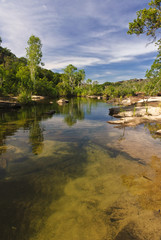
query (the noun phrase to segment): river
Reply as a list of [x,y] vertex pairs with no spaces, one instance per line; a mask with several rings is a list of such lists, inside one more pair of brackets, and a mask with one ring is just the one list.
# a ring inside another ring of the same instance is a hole
[[[156,129],[161,129],[161,124],[145,124],[135,127],[119,127],[106,123],[113,118],[108,114],[108,110],[111,106],[101,100],[75,98],[69,100],[68,104],[60,106],[54,101],[50,103],[38,103],[32,106],[10,111],[0,111],[0,240],[125,240],[136,239],[157,240],[161,239],[161,140],[155,133]],[[49,114],[54,108],[56,114]]]

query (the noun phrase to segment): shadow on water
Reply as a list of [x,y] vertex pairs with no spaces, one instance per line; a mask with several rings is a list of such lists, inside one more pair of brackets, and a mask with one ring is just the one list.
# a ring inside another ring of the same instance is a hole
[[[55,101],[53,104],[44,103],[29,107],[25,107],[17,111],[7,112],[0,112],[0,152],[1,156],[0,161],[0,175],[1,173],[0,188],[1,195],[0,204],[0,235],[2,240],[28,240],[33,234],[41,229],[43,223],[50,213],[48,207],[53,200],[56,200],[63,196],[64,186],[69,180],[83,175],[84,171],[84,165],[87,160],[86,158],[87,154],[84,146],[88,145],[89,137],[80,137],[79,141],[70,143],[55,141],[48,141],[44,140],[44,135],[45,129],[42,122],[52,118],[53,116],[46,114],[52,109],[56,110],[56,115],[60,115],[64,117],[64,122],[70,127],[79,120],[83,120],[86,109],[85,105],[87,101],[80,101],[80,99],[71,99],[69,104],[62,106],[58,106]],[[89,107],[87,107],[89,115]],[[25,151],[23,155],[21,152]]]
[[58,146],[59,156],[52,154],[53,158],[46,156],[39,157],[34,161],[28,158],[26,163],[15,166],[17,168],[11,170],[11,174],[3,180],[0,181],[0,190],[1,194],[0,207],[0,227],[1,239],[8,240],[13,239],[17,240],[22,239],[26,240],[36,232],[39,232],[43,225],[45,220],[50,214],[49,206],[51,202],[56,201],[64,195],[64,187],[69,179],[73,179],[83,174],[83,165],[86,161],[86,152],[84,151],[79,152],[79,146],[76,145],[68,147],[69,154],[63,152],[66,147],[66,143],[63,148]]
[[[131,148],[128,153],[122,148],[116,148],[114,143],[125,143],[131,133],[125,129],[121,132],[106,124],[108,108],[104,102],[91,99],[81,99],[70,99],[69,103],[59,107],[55,100],[52,104],[43,103],[21,109],[17,111],[0,113],[0,191],[1,195],[0,202],[0,240],[99,240],[144,239],[148,240],[155,239],[161,234],[160,227],[160,170],[160,159],[154,156],[149,164],[141,164],[140,158],[130,155]],[[55,115],[48,114],[52,110],[56,111]],[[150,226],[147,230],[146,225]]]

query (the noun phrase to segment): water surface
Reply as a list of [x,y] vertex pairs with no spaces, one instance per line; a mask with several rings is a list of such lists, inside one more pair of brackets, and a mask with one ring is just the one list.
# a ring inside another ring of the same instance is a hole
[[[0,111],[0,235],[2,240],[90,240],[137,239],[156,240],[161,238],[161,161],[161,140],[155,135],[155,131],[161,128],[160,124],[147,124],[132,128],[119,128],[106,122],[112,118],[108,114],[109,105],[103,101],[77,98],[70,100],[69,104],[60,106],[55,102],[38,104],[34,106],[8,112]],[[53,116],[47,113],[53,109],[57,111]]]

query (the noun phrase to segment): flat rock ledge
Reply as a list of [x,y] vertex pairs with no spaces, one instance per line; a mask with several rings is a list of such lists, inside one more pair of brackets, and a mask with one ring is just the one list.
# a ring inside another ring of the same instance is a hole
[[[110,124],[120,125],[127,126],[136,126],[143,123],[150,122],[160,122],[161,120],[161,116],[156,117],[150,116],[152,117],[129,117],[121,118],[120,120],[106,121]],[[159,134],[161,135],[161,133],[156,133]]]
[[[161,122],[161,103],[160,105],[161,98],[156,97],[152,97],[154,98],[148,99],[149,101],[146,99],[146,103],[151,101],[154,102],[154,101],[158,103],[154,106],[152,106],[149,104],[144,104],[140,106],[139,107],[139,103],[144,103],[145,99],[141,100],[134,104],[118,107],[110,108],[109,111],[109,115],[110,115],[116,118],[119,118],[119,120],[116,120],[108,121],[109,124],[113,124],[127,126],[134,126],[147,122]],[[161,135],[161,131],[159,130],[160,131],[156,132],[157,134]],[[127,99],[128,103],[130,102]],[[124,101],[123,99],[123,103],[125,103]]]
[[5,109],[16,108],[20,108],[21,106],[21,104],[17,102],[4,101],[0,100],[0,109]]

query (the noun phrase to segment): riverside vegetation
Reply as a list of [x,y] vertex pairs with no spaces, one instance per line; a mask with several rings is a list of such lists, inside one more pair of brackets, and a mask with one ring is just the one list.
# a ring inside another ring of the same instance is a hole
[[[151,43],[154,41],[158,48],[158,53],[156,58],[152,65],[150,70],[147,70],[146,75],[148,79],[143,89],[143,93],[147,95],[160,95],[161,79],[161,39],[158,40],[159,36],[159,32],[161,19],[161,0],[150,1],[148,9],[147,7],[137,12],[137,17],[134,21],[129,24],[129,29],[128,34],[137,34],[135,35],[145,34],[151,38]],[[134,102],[128,99],[125,104],[131,106],[127,108],[121,109],[121,114],[119,108],[115,111],[116,115],[121,117],[121,120],[115,122],[115,124],[136,125],[146,121],[155,122],[160,121],[161,116],[160,109],[160,98],[152,98],[149,100],[149,96],[142,96],[143,100]],[[152,102],[156,102],[155,106],[149,105],[150,100]],[[145,106],[139,106],[135,104],[141,103]],[[158,133],[160,134],[160,129]]]
[[155,41],[158,47],[158,54],[150,70],[147,70],[145,79],[133,79],[128,81],[114,82],[107,82],[100,84],[96,81],[89,79],[85,80],[85,73],[84,69],[79,69],[71,64],[66,67],[61,74],[53,72],[50,70],[45,69],[44,65],[41,61],[42,55],[42,44],[40,39],[32,34],[27,42],[26,57],[17,58],[9,49],[1,47],[2,41],[0,36],[0,96],[13,95],[18,97],[19,101],[24,102],[29,102],[31,99],[31,95],[39,95],[53,97],[51,98],[62,96],[78,96],[97,95],[101,95],[107,98],[123,97],[128,96],[133,96],[137,94],[137,92],[142,92],[146,95],[156,95],[161,92],[161,39],[157,40],[158,31],[160,27],[161,15],[161,8],[160,6],[161,0],[156,0],[154,1],[150,1],[149,8],[141,10],[137,12],[137,17],[133,22],[129,23],[129,29],[128,34],[135,34],[139,35],[145,33],[149,36],[151,36],[153,42]]
[[[68,104],[58,105],[55,99],[45,102],[22,107],[17,111],[0,110],[0,190],[1,194],[0,203],[0,227],[1,239],[8,240],[65,240],[119,240],[123,239],[152,240],[159,240],[161,235],[160,221],[161,215],[161,157],[160,137],[154,133],[161,128],[161,124],[157,122],[148,123],[131,128],[122,126],[117,128],[105,122],[113,118],[106,113],[111,106],[100,100],[85,98],[70,98]],[[72,65],[68,65],[63,74],[54,73],[40,66],[42,54],[41,49],[42,45],[39,38],[32,36],[28,43],[27,58],[18,58],[7,49],[0,49],[8,54],[1,63],[1,96],[12,95],[18,96],[21,101],[30,101],[32,94],[36,94],[54,97],[62,95],[79,95],[83,96],[90,95],[103,95],[110,98],[119,97],[121,102],[124,96],[135,95],[139,92],[151,95],[159,94],[160,90],[159,69],[156,75],[144,80],[132,80],[115,83],[107,83],[101,84],[87,80],[76,81],[82,72]],[[134,116],[138,115],[138,108],[134,104],[134,111],[130,114]],[[151,114],[147,100],[144,113]],[[34,60],[33,49],[37,50],[37,56]],[[31,41],[36,42],[37,47],[32,48]],[[57,113],[52,117],[53,108]],[[124,109],[121,105],[121,115]]]

